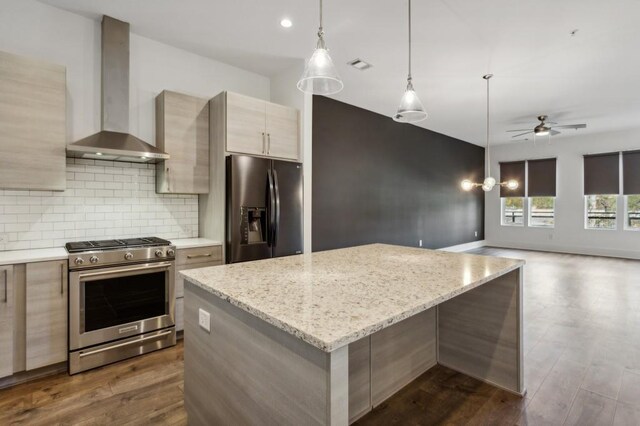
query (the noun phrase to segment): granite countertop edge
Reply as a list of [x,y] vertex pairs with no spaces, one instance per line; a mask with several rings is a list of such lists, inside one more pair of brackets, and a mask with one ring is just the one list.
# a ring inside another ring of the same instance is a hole
[[294,336],[325,352],[331,352],[342,347],[401,321],[426,310],[459,295],[474,289],[501,276],[505,275],[525,265],[526,261],[519,259],[509,259],[515,261],[512,265],[483,278],[430,300],[408,308],[356,331],[347,334],[331,341],[326,341],[317,337],[250,305],[242,300],[232,297],[189,275],[189,270],[181,271],[180,275],[190,283],[219,298]]

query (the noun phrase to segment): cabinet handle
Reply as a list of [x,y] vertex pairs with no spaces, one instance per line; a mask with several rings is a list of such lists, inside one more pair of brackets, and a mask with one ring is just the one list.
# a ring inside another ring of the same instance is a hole
[[262,154],[265,154],[266,149],[265,148],[265,134],[266,133],[262,132],[262,139],[263,145]]
[[270,152],[271,139],[270,138],[270,133],[267,133],[267,141],[268,139],[267,146],[267,154],[271,153]]
[[191,255],[187,255],[187,259],[201,258],[204,257],[211,257],[212,255],[212,253],[205,253],[207,254]]
[[8,284],[7,269],[5,269],[3,270],[4,274],[4,303],[7,303],[8,301],[8,288],[7,290]]
[[167,166],[166,171],[167,189],[168,192],[172,191],[171,190],[171,186],[170,173],[169,175],[170,170]]
[[64,265],[62,264],[60,264],[60,294],[63,295],[64,293]]

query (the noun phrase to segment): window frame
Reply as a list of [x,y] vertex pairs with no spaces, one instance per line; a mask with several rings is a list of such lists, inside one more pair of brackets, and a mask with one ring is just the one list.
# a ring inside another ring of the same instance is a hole
[[[555,228],[556,210],[556,197],[546,196],[540,196],[538,197],[526,197],[528,206],[527,219],[527,226],[532,228],[553,229]],[[553,224],[549,225],[534,225],[532,221],[532,214],[533,210],[531,205],[534,198],[551,198],[553,201]]]
[[[524,228],[526,224],[526,219],[527,215],[525,211],[525,207],[526,203],[525,201],[527,197],[500,197],[501,204],[500,213],[500,222],[501,226],[510,227],[520,227]],[[506,201],[510,198],[517,198],[522,199],[522,223],[505,223],[505,207]]]
[[640,232],[640,227],[636,228],[629,226],[629,209],[628,200],[630,196],[640,196],[640,194],[626,194],[628,195],[623,195],[624,199],[624,221],[623,230],[626,231],[636,232]]
[[[590,231],[617,231],[619,223],[619,212],[618,205],[620,194],[591,194],[589,195],[583,195],[583,199],[584,205],[583,209],[584,213],[584,229]],[[611,196],[615,197],[616,202],[615,203],[616,209],[615,213],[614,226],[610,228],[603,228],[589,227],[588,206],[588,197],[592,196]]]

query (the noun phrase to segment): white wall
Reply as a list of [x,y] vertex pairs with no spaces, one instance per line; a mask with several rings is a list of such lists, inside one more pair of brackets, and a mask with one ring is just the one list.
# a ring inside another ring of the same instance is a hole
[[500,225],[500,206],[499,191],[495,190],[486,195],[485,226],[485,237],[487,245],[515,248],[519,248],[635,258],[640,258],[640,232],[625,231],[623,227],[623,217],[624,205],[622,195],[618,203],[618,229],[613,231],[595,230],[585,230],[584,225],[583,165],[583,155],[588,154],[640,149],[640,129],[619,132],[589,135],[580,135],[579,131],[573,136],[560,139],[551,139],[551,143],[539,142],[534,146],[532,141],[513,143],[492,147],[492,169],[494,177],[498,178],[500,161],[526,160],[540,158],[557,157],[557,187],[555,229],[504,226]]
[[[197,237],[197,196],[180,196],[156,195],[152,187],[153,171],[145,168],[138,174],[129,173],[139,170],[124,163],[78,164],[72,163],[68,171],[68,190],[61,193],[30,191],[0,191],[0,250],[60,246],[63,242],[88,238],[114,238],[156,234],[168,238]],[[3,0],[0,12],[0,50],[43,60],[65,66],[67,71],[67,140],[72,142],[99,131],[101,105],[100,76],[101,64],[100,43],[101,37],[100,22],[31,0]],[[142,37],[132,33],[130,43],[130,132],[151,144],[155,144],[155,98],[164,88],[210,99],[225,89],[269,100],[271,79]],[[85,167],[96,167],[94,172],[78,170]],[[108,181],[110,175],[118,177],[119,181]],[[104,210],[99,209],[101,204],[110,205]],[[94,182],[97,175],[104,180]],[[110,191],[121,195],[108,195]]]
[[300,122],[301,124],[300,135],[302,143],[302,153],[304,188],[304,199],[303,203],[304,215],[304,252],[311,252],[312,234],[311,230],[312,210],[312,108],[313,103],[312,95],[304,94],[297,89],[296,84],[304,69],[305,61],[301,60],[298,64],[271,78],[271,100],[273,102],[293,107],[300,111]]

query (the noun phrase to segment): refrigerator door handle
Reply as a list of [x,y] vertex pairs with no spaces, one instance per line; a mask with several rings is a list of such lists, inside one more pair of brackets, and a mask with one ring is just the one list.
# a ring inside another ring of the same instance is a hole
[[268,174],[268,207],[267,205],[268,210],[267,217],[268,221],[267,230],[267,245],[270,246],[274,245],[275,237],[275,214],[276,210],[275,205],[275,195],[273,171],[270,168],[267,170]]
[[274,228],[273,245],[276,246],[277,242],[280,225],[280,199],[279,186],[277,172],[274,168],[273,173],[274,182],[275,202],[275,215]]

